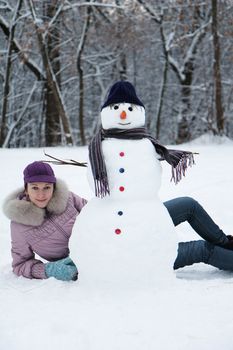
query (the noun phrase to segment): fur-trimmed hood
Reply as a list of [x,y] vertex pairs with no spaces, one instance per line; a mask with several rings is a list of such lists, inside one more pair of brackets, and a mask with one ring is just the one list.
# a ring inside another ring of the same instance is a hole
[[9,195],[5,200],[3,204],[3,211],[6,216],[11,220],[21,224],[33,226],[38,226],[42,224],[46,215],[46,211],[52,214],[58,215],[64,212],[66,208],[69,196],[68,186],[61,180],[57,180],[56,187],[52,197],[47,206],[46,209],[37,207],[31,202],[24,199],[20,199],[20,195],[24,192],[24,188],[20,188]]

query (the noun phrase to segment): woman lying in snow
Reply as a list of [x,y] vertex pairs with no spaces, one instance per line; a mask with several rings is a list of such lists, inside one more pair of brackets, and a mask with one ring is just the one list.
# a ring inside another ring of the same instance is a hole
[[[13,264],[13,271],[16,275],[31,278],[44,279],[50,277],[65,281],[76,280],[78,273],[77,268],[73,262],[69,257],[69,251],[68,244],[76,218],[86,203],[86,200],[69,191],[65,183],[55,178],[53,170],[49,164],[37,161],[28,165],[24,171],[24,187],[12,193],[6,200],[4,204],[3,209],[6,215],[11,221],[12,252]],[[35,258],[35,253],[49,262],[45,263]]]
[[[11,220],[12,254],[13,261],[12,263],[13,271],[16,275],[28,278],[44,279],[51,277],[65,281],[76,280],[78,273],[77,268],[69,256],[69,241],[76,218],[87,201],[69,191],[66,185],[63,181],[56,179],[53,170],[49,164],[37,161],[30,164],[24,169],[24,187],[12,193],[5,201],[3,208],[5,215]],[[192,227],[204,240],[179,243],[178,255],[174,264],[174,269],[201,262],[226,270],[233,270],[233,245],[232,236],[226,236],[222,230],[217,226],[197,201],[187,196],[170,200],[164,203],[172,219],[175,226],[187,221]],[[49,262],[45,263],[35,258],[35,253]]]

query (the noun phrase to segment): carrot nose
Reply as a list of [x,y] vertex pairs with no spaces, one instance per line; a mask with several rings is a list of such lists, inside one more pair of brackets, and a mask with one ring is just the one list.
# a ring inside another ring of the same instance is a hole
[[126,119],[127,116],[125,111],[123,110],[120,115],[121,120],[122,119]]

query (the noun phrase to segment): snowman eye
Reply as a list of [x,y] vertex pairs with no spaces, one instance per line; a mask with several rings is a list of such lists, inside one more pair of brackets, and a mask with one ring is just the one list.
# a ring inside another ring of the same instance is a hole
[[133,107],[131,106],[129,107],[128,108],[129,111],[133,111]]
[[114,105],[114,110],[116,110],[120,107],[118,105]]

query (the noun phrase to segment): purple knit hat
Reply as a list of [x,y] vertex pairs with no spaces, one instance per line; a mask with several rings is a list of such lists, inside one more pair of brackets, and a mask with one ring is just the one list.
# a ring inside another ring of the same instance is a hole
[[37,182],[56,183],[56,179],[53,170],[49,164],[41,161],[35,161],[27,166],[24,170],[23,172],[24,176],[24,184],[35,182]]

